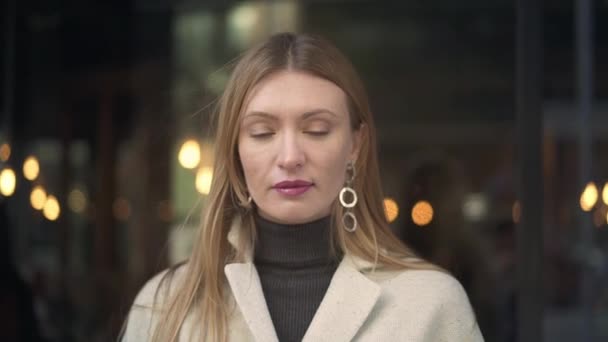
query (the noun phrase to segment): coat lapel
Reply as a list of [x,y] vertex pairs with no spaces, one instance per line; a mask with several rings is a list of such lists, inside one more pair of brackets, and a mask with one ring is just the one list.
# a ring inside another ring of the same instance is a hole
[[232,291],[234,297],[246,322],[256,341],[265,342],[278,342],[278,338],[275,331],[265,300],[258,273],[252,263],[233,263],[225,266],[225,273]]
[[[327,341],[336,342],[352,340],[367,318],[380,296],[381,287],[360,272],[368,273],[374,264],[349,255],[345,255],[333,276],[327,291],[303,338],[303,342],[320,342]],[[259,276],[253,262],[252,250],[244,253],[244,263],[233,263],[225,266],[225,273],[235,299],[246,322],[256,341],[262,341],[279,342],[264,296]],[[240,227],[240,219],[236,218],[232,223],[228,237],[229,241],[236,249]]]
[[331,281],[328,289],[304,337],[303,342],[331,341],[335,342],[352,340],[365,321],[380,296],[381,290],[380,286],[360,273],[357,266],[349,256],[345,256],[336,271]]

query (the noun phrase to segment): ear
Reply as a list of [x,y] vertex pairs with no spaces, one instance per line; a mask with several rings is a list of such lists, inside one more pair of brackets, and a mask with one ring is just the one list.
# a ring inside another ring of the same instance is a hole
[[351,159],[354,163],[358,159],[362,144],[364,140],[367,135],[367,127],[365,124],[361,123],[357,129],[352,132],[353,141],[352,148],[350,156],[350,161]]

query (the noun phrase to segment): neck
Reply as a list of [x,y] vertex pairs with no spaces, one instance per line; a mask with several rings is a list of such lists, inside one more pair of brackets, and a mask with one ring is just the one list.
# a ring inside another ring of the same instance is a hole
[[254,257],[257,264],[269,264],[291,268],[300,268],[320,265],[330,263],[333,259],[330,252],[330,217],[325,217],[311,222],[300,224],[284,224],[273,222],[263,218],[256,214],[255,217],[255,222],[257,230],[257,238]]

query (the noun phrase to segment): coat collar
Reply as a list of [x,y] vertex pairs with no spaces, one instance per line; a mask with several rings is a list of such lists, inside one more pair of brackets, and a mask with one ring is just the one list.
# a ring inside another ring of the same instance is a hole
[[[304,342],[321,341],[350,341],[361,327],[376,303],[381,293],[381,287],[362,273],[370,267],[371,263],[350,255],[345,255],[339,265],[303,339]],[[245,262],[225,265],[225,273],[233,295],[246,323],[257,341],[278,341],[276,333],[264,297],[258,273],[252,262],[252,251],[247,251]],[[227,238],[233,246],[237,246],[238,234],[240,227],[240,220],[236,219],[233,223]]]
[[227,278],[234,298],[246,323],[253,335],[256,341],[261,341],[278,342],[278,340],[263,293],[258,273],[252,263],[233,263],[225,266],[225,274]]

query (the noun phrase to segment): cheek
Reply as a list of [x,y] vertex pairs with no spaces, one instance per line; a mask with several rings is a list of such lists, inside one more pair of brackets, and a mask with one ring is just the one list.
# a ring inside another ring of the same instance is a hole
[[319,156],[320,160],[318,164],[323,165],[323,174],[327,185],[333,188],[339,188],[344,184],[346,166],[349,159],[349,146],[345,146],[345,143],[336,144],[334,148],[319,149]]
[[245,143],[238,147],[240,160],[243,170],[247,186],[253,190],[258,187],[262,180],[262,177],[269,163],[267,157],[267,153],[261,153],[249,144]]
[[255,158],[250,157],[252,154],[246,146],[240,144],[238,149],[239,153],[239,157],[246,181],[249,185],[254,177],[254,175],[256,172]]

